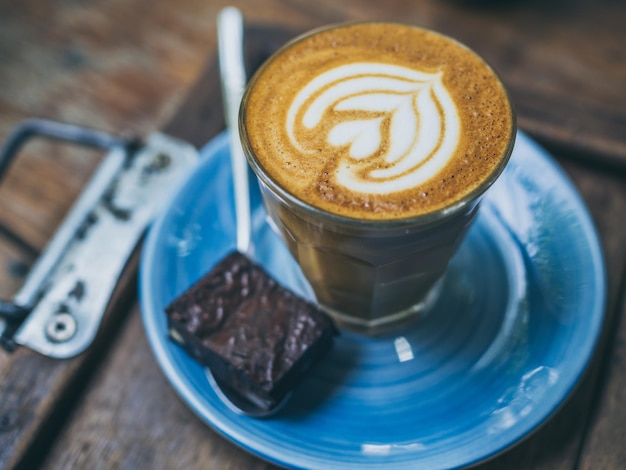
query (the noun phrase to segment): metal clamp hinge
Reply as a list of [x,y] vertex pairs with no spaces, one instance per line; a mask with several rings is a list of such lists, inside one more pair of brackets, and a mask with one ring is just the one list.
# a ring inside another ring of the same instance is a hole
[[100,132],[50,121],[32,120],[24,123],[11,135],[0,154],[0,177],[23,142],[33,136],[41,136],[109,149],[98,169],[31,270],[22,287],[11,302],[0,302],[0,342],[8,351],[21,344],[50,357],[67,358],[79,354],[89,346],[95,337],[108,303],[121,273],[149,223],[167,201],[172,189],[198,160],[197,151],[189,144],[159,133],[152,134],[142,143],[129,139],[122,139]]

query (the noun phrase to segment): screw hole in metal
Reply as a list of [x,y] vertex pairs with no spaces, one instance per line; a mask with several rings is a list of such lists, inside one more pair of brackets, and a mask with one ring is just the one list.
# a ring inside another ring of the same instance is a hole
[[46,328],[46,335],[52,342],[65,342],[72,338],[76,332],[77,324],[76,326],[76,321],[72,315],[68,313],[61,313],[53,316],[50,320]]

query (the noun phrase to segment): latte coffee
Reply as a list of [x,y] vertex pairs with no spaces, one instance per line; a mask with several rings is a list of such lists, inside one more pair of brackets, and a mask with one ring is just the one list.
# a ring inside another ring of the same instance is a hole
[[474,216],[482,194],[501,173],[511,153],[515,135],[515,117],[506,92],[497,75],[477,54],[450,38],[428,30],[392,23],[353,23],[316,30],[289,43],[272,56],[255,75],[244,96],[240,119],[242,141],[250,164],[260,178],[265,205],[316,292],[319,302],[339,319],[368,329],[424,309],[434,298],[434,288],[443,275],[448,262]]

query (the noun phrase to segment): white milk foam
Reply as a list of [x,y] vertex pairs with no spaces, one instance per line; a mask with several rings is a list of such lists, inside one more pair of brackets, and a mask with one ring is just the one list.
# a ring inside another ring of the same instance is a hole
[[[381,63],[355,63],[336,67],[314,78],[297,94],[288,111],[287,118],[287,132],[293,145],[304,153],[315,153],[317,149],[307,150],[301,145],[296,134],[296,118],[306,129],[314,129],[327,111],[350,111],[376,113],[377,117],[339,122],[331,129],[326,138],[327,143],[334,147],[349,146],[349,157],[338,163],[336,181],[350,190],[370,194],[386,194],[407,190],[419,185],[434,177],[452,159],[460,137],[460,122],[454,102],[442,82],[442,73],[423,73],[404,67]],[[391,125],[387,133],[381,125],[387,116]],[[386,151],[379,156],[382,144],[386,144]]]

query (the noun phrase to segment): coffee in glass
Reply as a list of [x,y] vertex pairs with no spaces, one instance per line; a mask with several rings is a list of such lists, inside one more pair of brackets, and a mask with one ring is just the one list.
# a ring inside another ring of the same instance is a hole
[[380,331],[425,310],[434,302],[448,263],[475,216],[482,196],[503,170],[512,151],[515,135],[515,116],[506,91],[496,73],[475,53],[453,39],[431,31],[397,23],[349,23],[320,29],[295,39],[275,53],[255,74],[244,96],[240,116],[240,130],[246,156],[259,178],[263,199],[269,214],[313,288],[319,303],[343,325],[368,332]]

